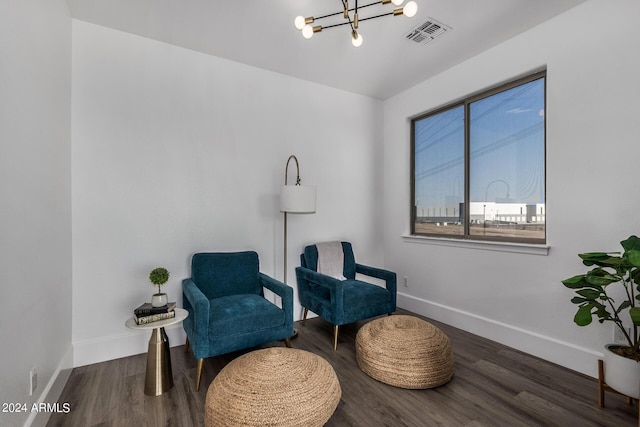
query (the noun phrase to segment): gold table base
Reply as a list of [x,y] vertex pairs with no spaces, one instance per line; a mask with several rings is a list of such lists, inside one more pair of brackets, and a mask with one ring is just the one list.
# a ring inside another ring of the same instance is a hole
[[158,396],[174,387],[173,380],[170,356],[170,351],[169,340],[164,327],[153,329],[151,337],[148,346],[145,386],[144,394],[150,396]]

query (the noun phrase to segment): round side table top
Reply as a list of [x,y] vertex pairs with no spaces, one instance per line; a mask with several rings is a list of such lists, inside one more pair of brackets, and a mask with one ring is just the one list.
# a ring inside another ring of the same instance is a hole
[[179,308],[175,308],[175,317],[168,319],[162,320],[140,325],[137,325],[135,321],[135,316],[133,316],[124,323],[127,328],[138,330],[147,330],[165,327],[181,322],[188,317],[189,312],[185,309]]

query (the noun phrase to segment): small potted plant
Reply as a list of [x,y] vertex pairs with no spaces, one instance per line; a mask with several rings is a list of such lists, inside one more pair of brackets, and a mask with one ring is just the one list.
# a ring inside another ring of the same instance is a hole
[[167,294],[161,292],[161,286],[165,284],[168,281],[170,274],[166,268],[159,267],[152,270],[149,275],[149,279],[152,284],[153,285],[158,287],[158,292],[152,295],[152,299],[151,303],[153,307],[160,307],[164,306],[168,303],[168,299]]
[[609,344],[605,346],[604,371],[606,382],[612,388],[629,397],[640,398],[640,343],[638,326],[640,326],[640,238],[633,235],[620,243],[625,251],[621,252],[599,252],[583,253],[578,255],[586,266],[591,267],[586,273],[563,280],[564,286],[575,291],[575,295],[570,301],[578,306],[578,310],[574,317],[574,322],[581,327],[591,324],[594,317],[601,323],[613,322],[625,338],[625,344]]

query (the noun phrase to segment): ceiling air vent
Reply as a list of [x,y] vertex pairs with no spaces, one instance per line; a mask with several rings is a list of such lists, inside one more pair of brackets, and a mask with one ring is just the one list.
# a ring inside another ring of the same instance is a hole
[[452,28],[429,17],[428,20],[423,23],[418,25],[408,33],[405,36],[406,39],[422,45],[426,44],[432,41],[436,38],[442,35]]

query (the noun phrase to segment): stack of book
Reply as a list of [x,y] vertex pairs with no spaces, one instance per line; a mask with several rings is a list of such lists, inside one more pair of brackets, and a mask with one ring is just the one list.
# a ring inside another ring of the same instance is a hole
[[175,317],[176,302],[168,302],[165,306],[157,307],[153,307],[151,303],[145,303],[138,307],[134,310],[135,320],[137,325],[142,325],[162,320],[173,318]]

